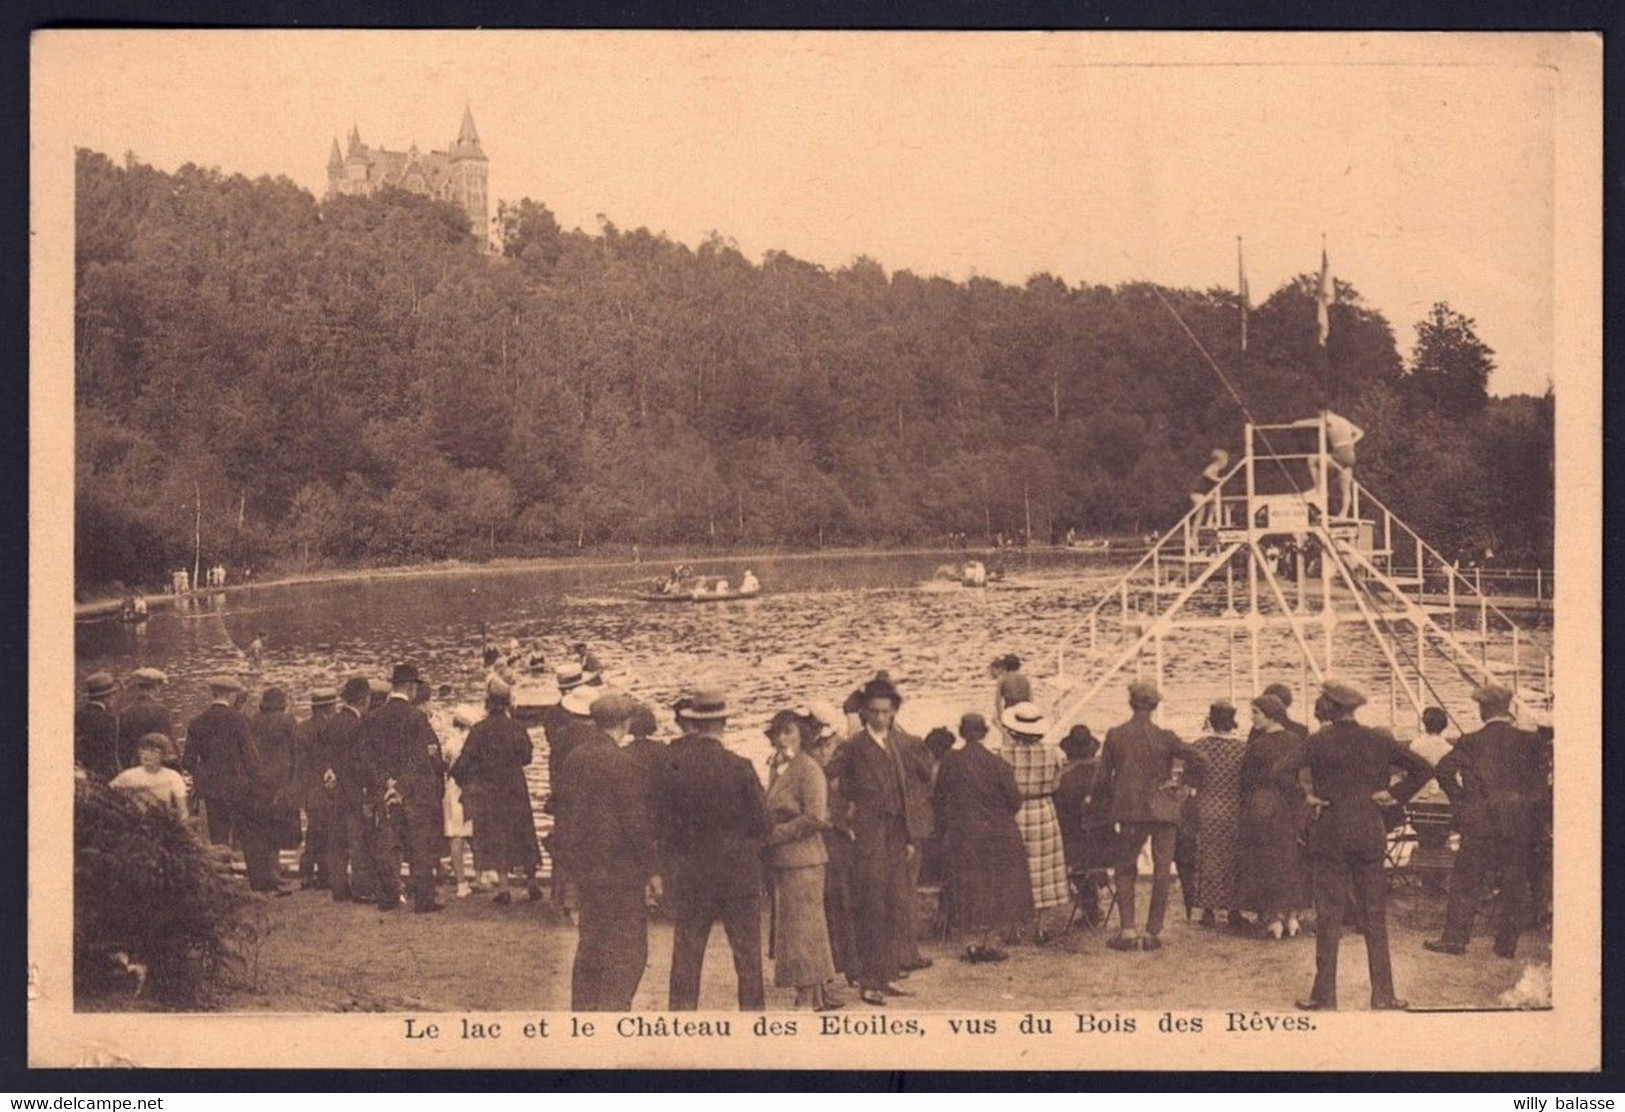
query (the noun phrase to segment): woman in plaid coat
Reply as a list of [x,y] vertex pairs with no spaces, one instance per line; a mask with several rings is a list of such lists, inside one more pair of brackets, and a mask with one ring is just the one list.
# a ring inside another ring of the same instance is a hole
[[1035,941],[1042,944],[1051,937],[1045,926],[1045,910],[1066,905],[1068,890],[1063,838],[1052,799],[1064,764],[1058,751],[1039,744],[1048,727],[1047,717],[1038,705],[1025,701],[1006,708],[1001,717],[1008,739],[1000,754],[1011,765],[1023,802],[1015,818],[1026,849],[1035,913]]

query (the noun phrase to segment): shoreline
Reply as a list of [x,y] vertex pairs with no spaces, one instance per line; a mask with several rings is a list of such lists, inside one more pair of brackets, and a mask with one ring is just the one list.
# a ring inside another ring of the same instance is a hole
[[[645,568],[653,581],[672,556],[663,552],[650,559],[635,561],[629,558],[540,556],[532,557],[503,557],[484,563],[451,560],[432,563],[381,567],[335,568],[274,575],[259,579],[192,591],[185,598],[230,595],[259,588],[343,582],[374,579],[398,579],[490,573]],[[695,565],[751,561],[781,561],[862,556],[885,557],[912,557],[932,555],[984,554],[992,549],[933,547],[888,548],[852,546],[848,547],[789,551],[757,550],[716,555],[676,557],[680,562]],[[123,596],[92,599],[75,603],[75,620],[118,617],[123,604]],[[1014,553],[1071,553],[1079,555],[1138,554],[1134,547],[1111,548],[1038,545],[1010,550]],[[151,611],[173,607],[178,596],[167,593],[142,593]]]

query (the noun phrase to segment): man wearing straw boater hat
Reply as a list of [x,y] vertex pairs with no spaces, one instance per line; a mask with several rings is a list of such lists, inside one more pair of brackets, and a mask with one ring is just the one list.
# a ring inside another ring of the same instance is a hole
[[656,780],[656,816],[669,885],[668,900],[675,921],[668,1005],[673,1011],[697,1009],[704,951],[714,922],[721,920],[732,952],[739,1009],[761,1011],[765,1004],[761,943],[762,843],[772,826],[760,780],[749,760],[728,751],[722,742],[728,719],[726,696],[719,689],[699,688],[673,706],[681,736],[671,743]]
[[[557,800],[567,778],[567,758],[579,744],[596,737],[590,707],[604,689],[592,685],[590,676],[574,663],[567,663],[556,670],[556,680],[562,697],[557,705],[543,708],[541,718],[548,745],[548,797],[544,804],[544,812],[557,815]],[[554,909],[572,915],[578,907],[568,863],[563,854],[554,854],[551,884]]]
[[1440,939],[1423,942],[1428,951],[1456,955],[1466,953],[1485,875],[1499,872],[1494,953],[1505,958],[1514,958],[1519,936],[1527,919],[1536,806],[1545,788],[1542,746],[1538,735],[1519,729],[1511,718],[1512,691],[1492,682],[1473,693],[1484,725],[1478,730],[1463,735],[1438,763],[1435,776],[1453,806],[1461,839],[1451,878],[1445,929]]
[[[1281,771],[1297,766],[1299,781],[1316,815],[1307,834],[1316,912],[1316,975],[1310,997],[1297,1003],[1304,1011],[1337,1009],[1337,961],[1345,911],[1352,905],[1364,909],[1364,929],[1371,986],[1371,1008],[1378,1010],[1403,1010],[1408,1004],[1395,996],[1389,949],[1386,916],[1387,881],[1383,871],[1386,842],[1383,809],[1408,800],[1434,776],[1432,765],[1400,744],[1389,731],[1357,723],[1355,713],[1366,697],[1347,682],[1327,681],[1321,689],[1329,720]],[[1390,784],[1393,769],[1406,774],[1398,784]]]
[[371,765],[369,787],[377,824],[378,907],[384,911],[398,911],[400,890],[399,871],[403,855],[409,864],[413,911],[422,914],[445,909],[435,898],[434,875],[442,832],[443,763],[439,739],[424,713],[413,703],[422,679],[414,665],[400,662],[392,670],[388,700],[364,719],[360,729],[361,750]]
[[634,759],[619,744],[627,734],[637,703],[619,691],[599,692],[588,707],[592,722],[570,754],[565,776],[555,797],[556,845],[572,876],[580,906],[578,942],[572,969],[571,1004],[574,1011],[629,1011],[647,962],[647,905],[661,891],[656,869],[655,828],[648,813],[643,776]]
[[120,773],[119,719],[110,709],[109,702],[118,689],[112,674],[97,671],[86,679],[86,700],[75,713],[74,762],[89,775],[105,783]]
[[558,704],[542,708],[537,717],[543,727],[548,745],[549,791],[554,793],[572,743],[590,716],[590,705],[596,692],[582,691],[594,677],[587,673],[576,662],[568,662],[555,669],[555,679],[561,698]]
[[218,675],[206,681],[213,702],[188,723],[183,769],[190,774],[206,815],[208,840],[217,845],[229,845],[234,832],[241,838],[242,809],[248,800],[258,762],[250,722],[237,705],[246,688],[234,676]]
[[[1117,828],[1118,837],[1114,859],[1121,932],[1107,946],[1118,951],[1159,950],[1171,880],[1171,871],[1184,795],[1173,783],[1173,763],[1178,758],[1189,772],[1207,767],[1205,755],[1153,721],[1151,715],[1161,700],[1160,692],[1154,683],[1137,680],[1129,685],[1130,720],[1108,730],[1103,743],[1096,797],[1107,797],[1107,820]],[[1139,934],[1136,916],[1136,884],[1139,855],[1149,840],[1153,864],[1153,885],[1145,936]]]
[[322,767],[322,784],[332,802],[333,816],[328,833],[327,881],[334,902],[374,903],[377,897],[377,869],[375,812],[369,797],[369,764],[362,749],[361,728],[371,700],[371,685],[365,676],[351,676],[339,692],[343,704],[322,725],[319,740],[318,760]]
[[[158,689],[168,681],[165,673],[153,667],[143,667],[135,670],[130,677],[135,687],[135,697],[120,713],[119,730],[123,752],[120,765],[126,769],[139,762],[139,755],[135,750],[136,743],[148,734],[158,733],[170,739],[172,747],[175,733],[171,712],[157,697]],[[172,748],[164,754],[166,763],[174,761],[178,755]]]
[[910,778],[928,784],[932,772],[922,744],[894,725],[902,697],[889,679],[876,677],[857,693],[856,703],[862,726],[831,759],[827,772],[850,807],[853,853],[851,884],[856,974],[862,1000],[871,1005],[885,1005],[886,997],[911,995],[893,984],[907,955],[904,939],[915,929],[917,896],[910,883],[909,858],[919,851],[910,832],[919,828],[920,819],[911,815],[910,801],[917,795],[906,782]]

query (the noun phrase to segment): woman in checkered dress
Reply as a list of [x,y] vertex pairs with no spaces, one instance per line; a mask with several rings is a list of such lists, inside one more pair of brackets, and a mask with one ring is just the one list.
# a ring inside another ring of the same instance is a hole
[[1008,738],[1000,754],[1011,766],[1024,802],[1015,817],[1027,852],[1027,862],[1036,915],[1034,940],[1042,944],[1050,938],[1045,926],[1045,910],[1064,906],[1069,898],[1063,841],[1053,799],[1063,765],[1060,753],[1039,743],[1048,726],[1047,717],[1039,706],[1027,701],[1006,708],[1001,717]]

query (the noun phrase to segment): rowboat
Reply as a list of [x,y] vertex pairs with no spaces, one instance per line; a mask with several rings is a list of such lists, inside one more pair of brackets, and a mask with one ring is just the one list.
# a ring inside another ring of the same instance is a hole
[[635,596],[640,601],[666,603],[703,603],[722,602],[751,599],[760,595],[760,587],[748,590],[735,590],[722,593],[716,593],[700,590],[686,590],[667,593],[657,592],[641,593]]

